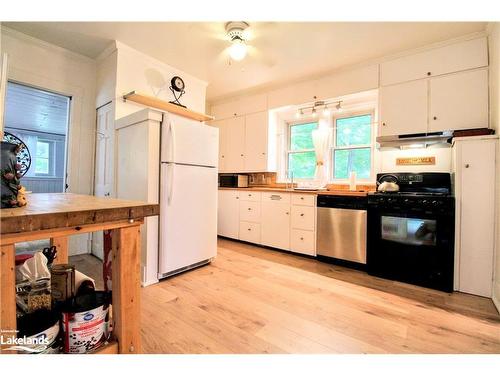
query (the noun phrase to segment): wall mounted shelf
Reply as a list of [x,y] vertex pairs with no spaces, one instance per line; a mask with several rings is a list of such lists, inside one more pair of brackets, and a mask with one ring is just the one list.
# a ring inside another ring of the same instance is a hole
[[130,101],[150,107],[162,110],[200,122],[213,120],[214,117],[201,113],[196,112],[188,109],[157,98],[137,93],[136,91],[131,91],[133,92],[128,93],[123,96],[124,101]]

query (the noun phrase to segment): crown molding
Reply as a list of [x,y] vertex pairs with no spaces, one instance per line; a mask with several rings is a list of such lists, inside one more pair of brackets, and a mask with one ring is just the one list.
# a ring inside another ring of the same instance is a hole
[[346,65],[330,70],[325,70],[308,75],[289,80],[282,80],[253,87],[237,91],[212,98],[207,98],[207,102],[211,105],[227,102],[233,99],[248,95],[260,94],[279,89],[296,84],[302,83],[306,81],[320,79],[332,75],[338,74],[373,65],[375,65],[398,58],[442,47],[460,42],[484,37],[488,35],[486,28],[485,30],[467,34],[461,36],[429,44],[423,46],[394,53],[363,61],[358,63]]
[[6,35],[23,41],[42,48],[54,51],[56,53],[61,54],[67,57],[81,62],[94,64],[97,62],[91,58],[77,53],[56,45],[23,33],[19,31],[9,28],[5,26],[0,26],[1,31],[2,35]]

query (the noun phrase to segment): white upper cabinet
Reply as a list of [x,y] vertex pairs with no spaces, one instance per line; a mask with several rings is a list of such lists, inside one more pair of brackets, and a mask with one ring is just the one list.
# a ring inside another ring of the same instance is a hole
[[211,109],[211,113],[215,118],[217,120],[259,112],[267,110],[267,93],[259,94],[246,96],[230,100],[229,101],[212,105]]
[[224,126],[226,131],[226,135],[224,141],[225,145],[223,147],[226,151],[224,158],[224,170],[220,171],[242,171],[244,167],[245,133],[245,117],[235,117],[227,119]]
[[227,143],[228,145],[227,139],[228,135],[227,122],[226,120],[220,120],[216,121],[211,121],[209,125],[219,128],[219,154],[218,167],[220,171],[224,171],[226,168],[225,162],[227,153]]
[[245,171],[267,171],[268,149],[268,113],[266,111],[252,114],[245,116]]
[[484,127],[488,127],[488,69],[480,69],[479,70],[469,71],[438,77],[430,79],[430,95],[429,132],[449,130],[479,128]]
[[427,132],[428,102],[428,87],[427,80],[419,80],[380,88],[380,136],[393,135],[423,133]]
[[488,64],[488,55],[487,40],[485,36],[481,38],[475,39],[457,43],[406,56],[382,63],[380,66],[380,85],[382,86],[450,73],[487,66]]

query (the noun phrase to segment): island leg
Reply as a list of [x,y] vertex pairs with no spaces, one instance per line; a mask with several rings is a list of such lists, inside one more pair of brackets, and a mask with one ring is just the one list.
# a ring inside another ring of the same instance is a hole
[[68,239],[67,235],[62,237],[55,237],[50,239],[50,242],[51,246],[56,246],[57,254],[57,256],[55,260],[54,259],[54,264],[67,264],[68,262]]
[[[9,338],[16,337],[16,312],[15,289],[15,248],[14,244],[10,244],[6,245],[2,245],[0,255],[0,334],[2,337],[4,342]],[[0,350],[0,353],[12,354],[16,352]],[[4,349],[10,345],[1,345],[0,349]]]
[[112,235],[112,296],[114,327],[113,331],[118,341],[119,353],[141,353],[140,314],[140,265],[141,253],[140,230],[140,222],[136,225],[114,229]]

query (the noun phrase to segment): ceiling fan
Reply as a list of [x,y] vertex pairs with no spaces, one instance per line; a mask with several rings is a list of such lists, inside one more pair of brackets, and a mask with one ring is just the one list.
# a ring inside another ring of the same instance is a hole
[[231,45],[229,48],[229,54],[232,59],[236,61],[240,61],[244,59],[247,54],[248,47],[246,41],[248,38],[248,34],[244,31],[248,30],[249,24],[243,21],[232,21],[226,23],[225,28],[227,36],[230,41]]

